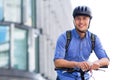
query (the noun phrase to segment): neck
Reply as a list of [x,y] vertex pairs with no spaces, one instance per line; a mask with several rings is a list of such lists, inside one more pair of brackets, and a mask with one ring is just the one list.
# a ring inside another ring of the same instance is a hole
[[81,31],[77,30],[78,33],[81,38],[84,38],[86,34],[86,32]]

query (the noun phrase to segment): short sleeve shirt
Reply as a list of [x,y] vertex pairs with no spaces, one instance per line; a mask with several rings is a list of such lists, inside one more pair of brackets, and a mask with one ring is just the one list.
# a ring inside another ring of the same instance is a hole
[[[68,52],[66,54],[65,51],[66,39],[67,41],[66,36],[66,32],[61,35],[60,36],[58,39],[57,44],[56,42],[56,46],[54,60],[57,59],[61,59],[59,58],[64,59],[71,61],[76,61],[80,62],[81,61],[88,60],[91,53],[91,48],[92,50],[91,43],[91,32],[87,31],[86,34],[85,38],[81,39],[79,35],[76,30],[77,29],[74,29],[70,32],[72,32],[72,40],[71,40],[68,48]],[[95,35],[95,46],[94,51],[96,55],[99,59],[102,58],[107,57],[105,50],[103,48],[99,38]],[[67,56],[64,55],[68,54],[67,55]]]
[[[72,31],[71,29],[72,38],[69,45],[67,53],[66,53],[65,47],[67,39],[66,38],[66,32],[60,35],[57,41],[56,46],[54,58],[54,60],[59,59],[65,59],[71,61],[75,61],[79,62],[83,61],[88,60],[91,54],[91,48],[92,50],[91,44],[92,46],[91,41],[91,32],[87,31],[86,34],[86,36],[85,37],[81,39],[79,35],[76,30],[77,29],[73,29]],[[104,49],[103,48],[99,38],[98,39],[97,35],[95,35],[95,46],[94,51],[96,55],[98,58],[99,59],[108,57]],[[58,70],[57,72],[59,76],[60,76],[62,80],[64,80],[66,76],[70,76],[66,78],[68,79],[66,80],[70,80],[71,76],[71,75],[73,76],[77,74],[78,77],[78,75],[79,74],[75,73],[73,75],[68,73],[63,74],[63,71]],[[67,54],[67,57],[66,55]]]

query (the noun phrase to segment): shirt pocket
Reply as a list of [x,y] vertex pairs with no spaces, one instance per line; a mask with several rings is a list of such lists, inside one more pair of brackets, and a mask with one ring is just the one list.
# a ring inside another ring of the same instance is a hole
[[70,46],[68,50],[68,53],[65,54],[67,54],[67,58],[70,60],[77,60],[78,58],[79,53],[78,49],[74,46]]
[[85,59],[87,60],[89,57],[91,53],[92,48],[91,47],[90,45],[84,45],[83,48],[83,53],[82,53]]

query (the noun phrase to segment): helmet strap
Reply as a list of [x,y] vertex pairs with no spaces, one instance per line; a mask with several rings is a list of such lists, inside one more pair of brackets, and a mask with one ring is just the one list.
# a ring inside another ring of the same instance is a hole
[[90,18],[88,28],[89,30],[91,20]]

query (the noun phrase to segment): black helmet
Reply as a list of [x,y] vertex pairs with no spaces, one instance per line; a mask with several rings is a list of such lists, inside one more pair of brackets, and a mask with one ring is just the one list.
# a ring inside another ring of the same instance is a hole
[[83,15],[89,16],[91,20],[92,17],[90,8],[86,6],[79,6],[75,8],[73,12],[73,16],[75,19],[76,16]]

